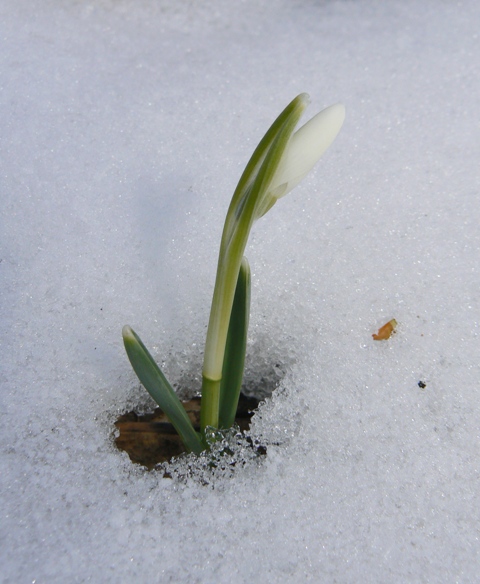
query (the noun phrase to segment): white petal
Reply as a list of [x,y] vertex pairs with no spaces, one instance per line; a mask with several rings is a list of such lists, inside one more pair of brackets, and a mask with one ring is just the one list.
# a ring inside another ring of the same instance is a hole
[[285,195],[290,191],[307,175],[334,140],[340,130],[345,118],[345,107],[341,104],[334,104],[320,112],[294,133],[288,146],[283,159],[273,179],[269,190],[272,196],[279,198]]

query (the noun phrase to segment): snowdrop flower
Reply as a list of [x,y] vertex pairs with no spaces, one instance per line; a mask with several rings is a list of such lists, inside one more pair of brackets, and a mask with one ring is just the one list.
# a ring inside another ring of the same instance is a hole
[[140,380],[153,398],[166,413],[182,438],[188,450],[198,453],[209,447],[207,438],[211,433],[211,428],[230,428],[234,422],[243,375],[250,306],[250,270],[248,262],[243,255],[253,223],[273,206],[277,200],[292,190],[310,171],[338,134],[345,117],[344,107],[339,104],[327,107],[295,132],[295,128],[309,101],[308,94],[300,94],[280,114],[257,146],[240,179],[227,212],[220,248],[215,285],[205,347],[202,380],[201,433],[196,432],[173,389],[136,333],[128,325],[123,328],[124,345],[131,363]]
[[[225,351],[235,292],[242,264],[245,260],[243,256],[251,228],[254,222],[272,208],[276,201],[292,190],[310,171],[338,134],[345,117],[344,105],[338,104],[324,109],[295,132],[295,127],[310,101],[308,94],[300,94],[280,114],[260,142],[247,165],[234,193],[226,218],[220,250],[216,280],[207,334],[204,356],[202,396],[202,429],[209,425],[217,428],[222,391],[221,387],[225,369]],[[247,281],[249,277],[245,272],[242,279]]]
[[[336,104],[326,108],[317,114],[294,133],[291,137],[267,191],[259,202],[256,217],[261,217],[273,206],[278,199],[283,197],[296,187],[301,181],[313,168],[319,159],[333,142],[342,127],[345,117],[345,107],[341,104]],[[308,103],[308,99],[306,95],[304,100]]]

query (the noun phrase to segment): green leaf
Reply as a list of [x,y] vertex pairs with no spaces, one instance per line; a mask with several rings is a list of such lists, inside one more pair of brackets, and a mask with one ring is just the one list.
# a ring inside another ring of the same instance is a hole
[[219,428],[231,428],[234,422],[240,394],[243,376],[250,308],[250,293],[251,283],[250,268],[247,260],[244,256],[239,272],[230,319],[225,349],[220,390]]
[[187,449],[198,454],[205,449],[187,414],[178,397],[169,383],[140,339],[127,324],[122,331],[125,348],[132,367],[140,380],[151,396],[168,417],[182,439]]

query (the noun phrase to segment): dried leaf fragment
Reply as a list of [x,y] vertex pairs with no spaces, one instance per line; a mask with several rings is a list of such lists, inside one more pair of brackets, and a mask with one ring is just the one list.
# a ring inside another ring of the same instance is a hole
[[389,339],[394,330],[397,325],[397,322],[394,318],[380,328],[377,333],[372,334],[373,339],[377,341]]

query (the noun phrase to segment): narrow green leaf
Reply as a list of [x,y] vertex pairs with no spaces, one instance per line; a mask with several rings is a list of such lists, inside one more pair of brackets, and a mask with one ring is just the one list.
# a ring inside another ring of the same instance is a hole
[[175,392],[136,333],[127,324],[122,331],[125,348],[132,367],[140,380],[151,396],[168,417],[182,439],[188,450],[198,454],[205,449],[186,412]]
[[250,269],[247,259],[243,257],[238,277],[230,319],[225,350],[220,391],[219,428],[230,428],[234,422],[240,394],[243,376],[250,308],[250,294],[251,282]]

